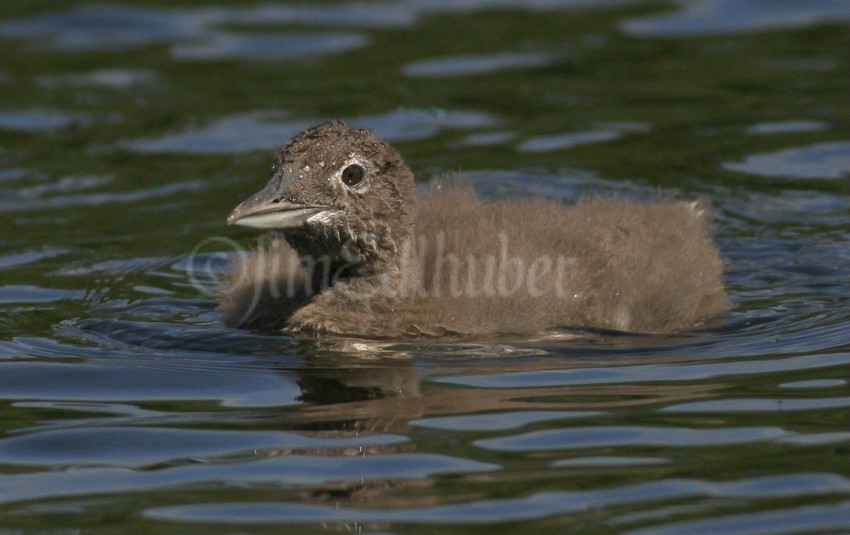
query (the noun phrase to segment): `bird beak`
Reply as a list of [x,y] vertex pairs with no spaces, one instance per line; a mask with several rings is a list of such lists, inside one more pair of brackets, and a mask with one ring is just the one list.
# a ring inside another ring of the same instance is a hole
[[310,217],[328,209],[322,206],[312,206],[281,200],[275,195],[275,191],[267,187],[240,203],[231,213],[226,220],[229,225],[236,225],[249,227],[257,229],[274,229],[281,230],[295,228],[305,225]]

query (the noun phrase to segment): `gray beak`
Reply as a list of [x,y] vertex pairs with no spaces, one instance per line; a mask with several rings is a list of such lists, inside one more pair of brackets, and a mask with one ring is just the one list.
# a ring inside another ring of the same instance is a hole
[[259,229],[275,229],[279,230],[295,228],[305,225],[309,218],[329,208],[321,206],[311,206],[280,200],[273,188],[267,187],[251,196],[236,207],[227,218],[227,224],[243,226]]

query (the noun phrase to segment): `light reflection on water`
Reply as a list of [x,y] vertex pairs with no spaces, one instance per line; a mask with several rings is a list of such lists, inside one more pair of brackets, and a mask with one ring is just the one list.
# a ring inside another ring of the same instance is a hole
[[823,143],[805,147],[797,147],[766,154],[756,154],[748,156],[742,163],[725,163],[724,167],[731,170],[760,175],[804,179],[823,178],[841,179],[850,176],[850,141],[841,141]]
[[[4,216],[0,246],[0,514],[10,526],[185,529],[186,524],[304,524],[313,529],[402,532],[427,523],[466,533],[521,521],[532,531],[580,530],[678,533],[839,531],[849,529],[850,291],[849,133],[846,118],[844,49],[828,30],[814,53],[806,37],[823,23],[847,20],[846,3],[828,0],[782,5],[754,1],[698,0],[665,8],[631,1],[544,0],[452,1],[411,0],[394,3],[284,4],[171,8],[86,4],[63,11],[29,12],[0,21],[0,35],[14,52],[0,59],[0,211]],[[228,259],[258,238],[226,230],[223,219],[235,203],[265,180],[272,152],[288,137],[317,121],[336,116],[373,129],[398,145],[420,177],[454,171],[485,197],[541,195],[570,202],[593,195],[705,197],[713,207],[734,310],[727,318],[692,332],[658,336],[577,330],[511,338],[383,341],[337,338],[319,340],[225,329],[215,308],[215,295],[228,273]]]
[[[286,120],[287,114],[282,112],[265,111],[248,113],[225,117],[204,128],[192,130],[155,139],[124,142],[122,146],[143,152],[214,153],[242,152],[260,149],[276,150],[282,142],[311,126],[322,119],[310,119]],[[445,129],[471,129],[492,126],[499,123],[498,119],[479,112],[435,110],[421,110],[400,108],[385,114],[350,118],[351,123],[380,132],[382,137],[395,142],[425,139],[435,136]]]
[[[829,493],[847,493],[850,489],[850,482],[844,478],[813,474],[796,477],[760,478],[714,484],[709,482],[683,479],[639,484],[604,490],[538,493],[522,499],[492,500],[466,504],[423,507],[412,510],[386,510],[338,508],[323,506],[259,502],[248,505],[221,503],[166,507],[153,509],[146,514],[154,518],[188,522],[284,523],[329,522],[387,522],[410,521],[428,523],[491,523],[542,518],[591,510],[601,507],[613,507],[668,500],[676,498],[755,499],[769,500],[776,497],[775,488],[799,487],[803,483],[815,487],[814,494]],[[842,527],[848,525],[846,521],[834,520],[829,525],[822,516],[816,526]],[[843,511],[848,508],[844,504],[829,509],[830,514]],[[808,494],[805,489],[800,494]]]

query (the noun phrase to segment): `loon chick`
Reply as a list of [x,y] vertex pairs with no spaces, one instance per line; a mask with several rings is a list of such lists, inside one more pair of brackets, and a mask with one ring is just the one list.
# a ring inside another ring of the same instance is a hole
[[564,327],[584,327],[646,333],[673,332],[691,327],[730,309],[722,281],[722,261],[710,233],[710,215],[701,203],[666,200],[650,203],[619,199],[594,199],[571,206],[545,199],[479,201],[469,186],[436,181],[417,203],[413,174],[395,149],[368,129],[353,128],[340,121],[331,121],[306,130],[283,145],[276,156],[268,185],[233,209],[227,223],[275,231],[269,244],[237,261],[221,305],[228,326],[384,338],[455,333],[472,335],[533,333]]

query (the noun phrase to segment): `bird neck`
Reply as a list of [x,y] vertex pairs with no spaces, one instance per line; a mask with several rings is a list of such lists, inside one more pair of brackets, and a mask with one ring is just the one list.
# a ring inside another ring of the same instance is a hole
[[370,232],[348,236],[340,234],[316,236],[305,233],[286,234],[286,239],[297,252],[313,294],[318,294],[329,290],[359,293],[395,297],[412,294],[418,286],[418,259],[415,248],[412,228],[394,229],[387,227],[378,227]]

